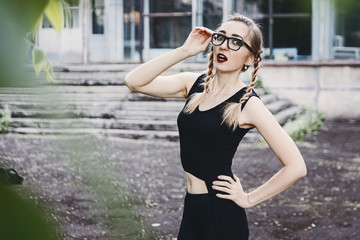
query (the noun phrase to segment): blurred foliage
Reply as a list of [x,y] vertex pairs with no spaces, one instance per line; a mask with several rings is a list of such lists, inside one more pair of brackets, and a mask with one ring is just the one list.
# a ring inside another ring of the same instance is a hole
[[72,164],[77,169],[77,173],[81,178],[83,183],[90,187],[90,191],[99,207],[104,212],[102,221],[106,226],[112,236],[116,236],[116,239],[137,240],[153,239],[146,230],[143,220],[137,211],[134,204],[136,200],[131,198],[125,191],[129,186],[120,178],[125,174],[113,171],[112,164],[106,150],[106,146],[101,143],[102,138],[98,136],[87,134],[63,139],[59,145],[61,152]]
[[10,1],[4,0],[0,0],[1,7],[0,10],[0,27],[2,34],[0,34],[0,87],[7,87],[22,86],[20,87],[32,86],[34,83],[30,81],[26,81],[27,78],[24,69],[22,66],[25,61],[26,53],[26,43],[24,39],[27,33],[31,32],[47,4],[49,0],[40,0],[26,1],[16,0]]
[[56,232],[50,223],[50,219],[44,218],[45,214],[40,208],[36,207],[29,201],[23,198],[19,197],[17,193],[11,189],[11,187],[0,184],[0,239],[7,240],[56,240]]
[[[24,39],[27,33],[31,32],[36,24],[40,16],[43,12],[49,1],[47,0],[34,0],[30,1],[16,0],[0,0],[0,28],[1,32],[0,37],[0,87],[27,87],[34,86],[34,82],[30,80],[23,67],[26,55],[26,43]],[[18,193],[12,190],[11,186],[7,187],[0,184],[0,239],[9,240],[56,240],[52,225],[45,216],[44,212],[29,201],[20,197]],[[4,110],[1,115],[1,130],[6,131],[9,125],[10,111]]]
[[264,93],[265,95],[270,93],[270,92],[269,88],[265,87],[263,84],[262,78],[261,75],[258,74],[257,76],[257,80],[255,86],[255,88],[262,89],[264,90]]
[[2,133],[7,133],[10,126],[11,120],[11,112],[8,107],[9,106],[5,106],[5,108],[0,110],[0,128]]
[[36,46],[37,45],[33,45],[32,54],[32,61],[34,69],[34,71],[38,77],[42,70],[44,70],[45,74],[47,80],[54,82],[55,82],[54,77],[54,75],[51,63],[46,56],[46,55],[45,51],[44,51]]
[[[32,37],[34,40],[39,29],[43,22],[44,16],[48,19],[53,28],[59,33],[60,33],[64,25],[64,16],[67,16],[69,22],[71,23],[72,19],[71,16],[71,12],[69,8],[69,3],[64,0],[49,0],[49,1],[43,12],[36,21],[34,26],[31,32],[32,33]],[[35,72],[38,77],[42,70],[45,72],[46,79],[54,82],[54,75],[51,63],[48,59],[46,55],[45,51],[39,48],[32,42],[29,43],[32,48],[32,60]]]
[[[23,80],[27,79],[24,70],[21,66],[25,62],[27,45],[29,43],[24,40],[27,34],[31,32],[33,39],[42,23],[44,15],[48,18],[52,26],[59,32],[60,32],[64,24],[64,15],[71,17],[70,11],[68,7],[69,3],[64,0],[38,0],[28,1],[14,0],[10,1],[4,0],[0,0],[1,7],[0,10],[0,28],[2,32],[0,36],[0,69],[5,70],[1,75],[0,82],[0,86],[7,87],[11,87],[20,86],[24,87],[33,86],[34,82]],[[38,75],[44,69],[47,79],[53,81],[53,74],[51,64],[46,57],[45,52],[35,46],[32,42],[32,57],[35,71]]]
[[310,107],[301,106],[298,113],[295,117],[295,120],[287,123],[284,127],[287,133],[291,136],[293,140],[298,140],[302,141],[305,136],[311,133],[320,129],[323,125],[323,124],[325,117],[323,113],[321,113],[318,109],[308,108]]

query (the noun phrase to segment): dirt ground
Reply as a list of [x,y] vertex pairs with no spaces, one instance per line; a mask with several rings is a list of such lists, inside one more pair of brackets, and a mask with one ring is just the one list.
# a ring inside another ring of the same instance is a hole
[[[100,137],[94,137],[78,149],[72,155],[71,147],[65,146],[66,137],[19,135],[0,135],[0,167],[13,167],[25,178],[23,186],[12,186],[25,194],[36,204],[45,204],[47,213],[60,224],[61,239],[175,239],[180,223],[185,192],[185,177],[179,160],[179,142],[136,140]],[[323,129],[297,143],[306,162],[309,174],[283,193],[247,210],[251,239],[360,239],[360,120],[326,121]],[[245,190],[250,191],[263,183],[281,168],[281,164],[266,144],[240,144],[234,159],[233,171],[241,180]],[[109,201],[122,204],[121,209],[107,205]],[[76,139],[70,146],[85,140],[84,138]],[[90,155],[80,155],[82,150]],[[128,213],[125,217],[117,211]],[[88,159],[85,163],[79,158]]]

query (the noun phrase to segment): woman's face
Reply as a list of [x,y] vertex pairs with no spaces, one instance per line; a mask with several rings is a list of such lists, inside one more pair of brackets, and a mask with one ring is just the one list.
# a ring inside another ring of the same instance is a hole
[[[235,51],[228,47],[228,41],[232,41],[229,39],[223,42],[220,46],[213,45],[214,64],[216,71],[223,72],[227,72],[240,71],[244,65],[252,65],[253,61],[253,55],[248,48],[244,45],[241,46],[239,50]],[[218,28],[217,32],[227,37],[231,37],[243,40],[250,46],[249,29],[247,25],[241,22],[233,21],[229,21],[224,23]]]

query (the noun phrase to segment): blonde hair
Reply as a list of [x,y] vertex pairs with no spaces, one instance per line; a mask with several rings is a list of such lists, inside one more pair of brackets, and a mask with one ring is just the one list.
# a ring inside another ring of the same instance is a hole
[[[247,89],[245,94],[242,97],[239,102],[233,103],[227,103],[224,108],[223,117],[222,115],[223,120],[222,123],[226,123],[233,131],[240,125],[239,120],[239,115],[242,110],[242,104],[246,102],[252,93],[253,89],[255,86],[257,79],[257,73],[259,69],[260,65],[262,49],[263,40],[262,39],[262,35],[258,25],[252,20],[244,16],[240,15],[233,15],[228,18],[227,21],[236,21],[244,23],[247,25],[250,31],[249,35],[250,39],[250,45],[253,50],[254,60],[251,82]],[[207,74],[203,83],[204,87],[204,91],[199,93],[195,93],[191,96],[190,100],[184,109],[185,113],[192,113],[199,105],[202,101],[205,95],[205,93],[209,93],[213,88],[213,84],[212,80],[213,78],[214,60],[213,48],[212,45],[208,57],[209,62],[208,67]],[[248,66],[244,65],[241,71],[244,72],[248,69]]]

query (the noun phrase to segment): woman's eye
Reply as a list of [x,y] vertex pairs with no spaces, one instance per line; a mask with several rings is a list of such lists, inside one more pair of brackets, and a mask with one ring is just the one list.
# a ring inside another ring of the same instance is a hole
[[217,40],[222,41],[224,40],[224,37],[221,35],[217,35]]
[[233,38],[232,43],[237,46],[242,46],[242,41],[238,39],[234,39]]

